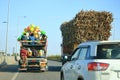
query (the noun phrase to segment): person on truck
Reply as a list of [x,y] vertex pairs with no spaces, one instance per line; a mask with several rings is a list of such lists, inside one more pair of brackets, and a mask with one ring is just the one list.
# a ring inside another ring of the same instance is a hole
[[[23,33],[22,37],[21,35],[21,40],[23,41],[27,41],[28,40],[27,35],[26,33]],[[22,45],[25,44],[29,44],[26,42],[22,42]]]
[[25,32],[21,37],[21,40],[27,40],[27,36]]
[[37,40],[34,36],[34,34],[32,32],[29,37],[29,40],[33,42],[30,42],[31,45],[34,45],[36,43],[33,41]]
[[28,57],[32,57],[32,52],[30,48],[26,49],[28,50]]
[[39,50],[38,55],[40,57],[45,57],[45,55],[44,50],[40,49],[42,50]]
[[37,57],[38,56],[38,52],[34,47],[30,50],[32,50],[32,56]]
[[21,60],[22,58],[23,66],[25,66],[27,57],[27,54],[28,52],[25,47],[21,47],[20,54]]

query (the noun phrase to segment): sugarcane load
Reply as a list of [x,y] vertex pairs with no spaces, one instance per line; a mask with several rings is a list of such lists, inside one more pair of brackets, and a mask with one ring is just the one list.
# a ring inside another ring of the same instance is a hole
[[[113,17],[112,13],[105,11],[93,11],[95,10],[86,11],[82,10],[78,13],[77,13],[75,17],[71,20],[67,22],[62,23],[60,27],[61,32],[62,36],[62,40],[61,49],[62,53],[61,54],[63,58],[63,62],[64,61],[64,57],[67,56],[73,55],[72,54],[72,52],[78,45],[79,44],[86,41],[97,40],[101,41],[104,40],[108,40],[111,35],[111,33],[110,32],[112,27],[111,26],[112,20],[113,22]],[[63,63],[64,65],[64,62]]]

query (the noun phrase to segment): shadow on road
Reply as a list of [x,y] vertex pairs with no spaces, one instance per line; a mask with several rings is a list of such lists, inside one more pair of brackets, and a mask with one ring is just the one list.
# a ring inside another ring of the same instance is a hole
[[48,66],[48,71],[60,71],[61,70],[61,66]]
[[[45,72],[49,71],[48,72],[50,71],[51,72],[59,72],[61,70],[61,66],[48,66],[48,70],[46,71]],[[18,71],[21,73],[28,73],[26,72],[33,73],[41,73],[45,71],[40,71],[36,69],[37,70],[33,69],[34,70],[30,69],[32,70],[22,71]]]
[[17,72],[18,72],[18,66],[16,65],[6,65],[4,66],[3,66],[0,68],[0,72],[14,72],[12,73]]
[[[0,72],[14,72],[12,73],[16,72],[20,72],[18,70],[18,65],[8,65],[0,67]],[[59,72],[61,70],[61,66],[48,66],[48,71],[55,72]],[[23,70],[23,72],[24,72],[24,71]],[[28,72],[29,72],[29,71],[28,70]]]

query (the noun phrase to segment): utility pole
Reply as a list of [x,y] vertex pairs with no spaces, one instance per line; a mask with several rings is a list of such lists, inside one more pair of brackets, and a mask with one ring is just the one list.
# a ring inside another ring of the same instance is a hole
[[5,54],[6,56],[8,49],[8,33],[9,21],[9,12],[10,4],[10,0],[8,0],[8,7],[7,20],[7,24],[6,37],[6,43]]

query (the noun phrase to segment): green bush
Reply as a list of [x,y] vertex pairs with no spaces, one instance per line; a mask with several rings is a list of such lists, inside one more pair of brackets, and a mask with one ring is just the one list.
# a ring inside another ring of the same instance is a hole
[[60,61],[61,60],[61,56],[59,55],[50,55],[52,56],[48,56],[47,59],[49,60],[53,60]]

